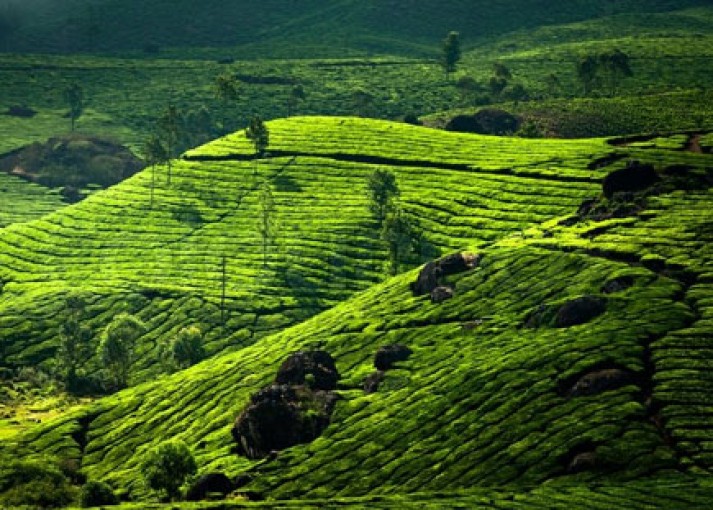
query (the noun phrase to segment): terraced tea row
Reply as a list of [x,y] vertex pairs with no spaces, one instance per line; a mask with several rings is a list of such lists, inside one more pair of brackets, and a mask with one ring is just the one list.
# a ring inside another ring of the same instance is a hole
[[46,188],[0,172],[0,229],[14,223],[22,223],[37,219],[49,213],[60,209],[66,205],[62,200],[58,193],[50,191]]

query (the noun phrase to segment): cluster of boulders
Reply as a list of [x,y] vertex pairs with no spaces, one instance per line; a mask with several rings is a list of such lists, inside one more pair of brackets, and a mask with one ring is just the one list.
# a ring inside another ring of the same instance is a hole
[[[571,226],[583,220],[601,221],[612,218],[621,218],[636,215],[647,206],[647,198],[676,190],[690,190],[707,189],[713,186],[713,171],[700,169],[685,165],[671,165],[658,170],[652,164],[631,160],[623,167],[610,172],[603,180],[601,196],[584,200],[578,209],[576,214],[561,221],[562,226]],[[615,155],[611,159],[615,161],[619,158]]]
[[427,263],[420,272],[415,282],[411,283],[411,290],[415,296],[425,295],[429,295],[433,303],[440,303],[453,297],[454,295],[454,285],[444,283],[444,279],[448,276],[464,272],[476,268],[481,260],[481,256],[468,253],[455,253]]
[[274,383],[263,388],[251,396],[249,404],[236,419],[231,431],[236,444],[237,453],[252,459],[265,458],[273,452],[280,451],[295,445],[311,442],[318,437],[328,425],[338,397],[335,392],[339,375],[333,359],[327,352],[317,350],[297,352],[284,361],[278,372]]
[[110,140],[85,135],[72,134],[51,138],[43,143],[34,143],[0,158],[0,170],[41,185],[53,188],[61,188],[62,196],[69,202],[75,202],[83,198],[82,190],[91,185],[102,187],[109,187],[135,174],[146,165],[127,148]]

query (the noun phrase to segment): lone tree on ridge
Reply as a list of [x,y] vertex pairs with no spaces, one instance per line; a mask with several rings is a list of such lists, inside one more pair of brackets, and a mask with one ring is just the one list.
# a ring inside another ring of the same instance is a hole
[[74,132],[77,119],[82,115],[84,108],[84,96],[82,87],[78,83],[73,83],[66,88],[64,92],[64,98],[69,107],[68,117],[70,118],[71,126],[71,131]]
[[460,37],[459,33],[455,31],[451,31],[444,40],[442,44],[442,55],[441,64],[444,69],[447,79],[449,79],[451,74],[456,71],[458,62],[461,60],[461,56]]

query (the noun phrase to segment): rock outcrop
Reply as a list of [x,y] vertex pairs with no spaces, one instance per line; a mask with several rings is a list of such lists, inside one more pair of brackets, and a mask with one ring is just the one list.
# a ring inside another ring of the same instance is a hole
[[276,451],[280,451],[298,444],[308,443],[317,438],[329,424],[331,416],[339,396],[333,392],[339,377],[333,358],[325,351],[305,351],[295,353],[286,360],[279,369],[275,383],[264,388],[251,396],[251,401],[236,419],[231,431],[233,438],[237,444],[236,450],[238,454],[254,459],[264,458]]

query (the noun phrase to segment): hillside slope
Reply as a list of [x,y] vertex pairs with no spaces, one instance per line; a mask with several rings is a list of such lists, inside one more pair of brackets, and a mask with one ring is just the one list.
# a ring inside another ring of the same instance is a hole
[[619,13],[657,12],[705,4],[704,0],[674,1],[670,0],[613,2],[578,0],[556,5],[542,0],[514,0],[494,2],[451,0],[437,4],[412,0],[387,2],[371,0],[340,0],[325,4],[314,0],[297,2],[243,0],[239,2],[206,1],[199,5],[186,0],[169,2],[162,0],[143,1],[104,0],[99,4],[82,0],[67,2],[10,2],[0,14],[6,21],[2,43],[7,51],[44,53],[49,52],[106,51],[139,50],[149,44],[178,47],[245,46],[249,53],[251,46],[279,48],[301,47],[303,57],[322,55],[335,45],[347,52],[351,50],[398,54],[434,54],[430,48],[450,30],[460,30],[476,41],[516,30],[551,24],[572,22]]
[[[270,149],[276,158],[294,157],[294,147],[314,155],[368,159],[383,163],[386,150],[392,160],[420,158],[419,176],[429,164],[466,165],[479,155],[478,169],[456,171],[442,192],[432,184],[419,199],[404,197],[404,206],[416,214],[420,202],[428,201],[432,210],[446,209],[495,190],[481,187],[491,178],[508,178],[496,185],[500,193],[511,193],[501,219],[541,214],[538,226],[480,237],[483,219],[459,226],[460,220],[443,221],[443,249],[467,247],[483,256],[478,268],[448,278],[456,296],[440,305],[412,294],[408,286],[418,275],[413,270],[369,289],[310,320],[179,373],[119,393],[71,415],[37,428],[6,449],[78,459],[89,478],[109,480],[133,499],[148,496],[136,473],[141,457],[153,444],[179,437],[192,447],[202,471],[250,475],[249,491],[274,499],[350,497],[416,493],[456,493],[482,486],[505,491],[547,485],[575,499],[602,488],[612,498],[599,504],[629,507],[627,497],[642,503],[637,483],[661,483],[656,503],[687,498],[676,494],[677,487],[711,471],[713,456],[711,434],[710,324],[713,317],[713,250],[711,242],[711,156],[631,144],[613,150],[620,158],[595,159],[608,146],[602,141],[522,144],[512,139],[465,138],[385,123],[329,119],[297,119],[271,124],[277,135]],[[342,377],[332,422],[320,438],[254,462],[235,454],[230,426],[254,393],[273,379],[280,364],[294,351],[319,348],[333,354]],[[602,175],[624,166],[627,159],[653,163],[666,181],[645,196],[594,203],[605,209],[579,208],[581,198],[600,195]],[[373,372],[373,359],[379,345],[406,344],[414,354],[387,373],[377,392],[365,395],[362,380]],[[250,154],[246,143],[237,134],[188,154],[190,164],[235,160]],[[569,189],[585,188],[565,208],[542,210],[533,198],[552,195],[553,182]],[[567,318],[583,299],[599,304],[582,319]],[[342,122],[352,128],[338,147],[328,142]],[[468,210],[490,215],[494,201],[482,199]],[[615,383],[601,383],[601,370],[620,373]],[[7,284],[12,296],[25,286],[31,296],[32,282]],[[466,181],[470,188],[453,194],[454,184]],[[312,128],[319,122],[331,127],[320,134]],[[711,500],[708,486],[698,503]],[[308,126],[310,137],[297,136]],[[445,140],[459,141],[445,149]]]
[[[378,168],[390,168],[398,178],[401,205],[424,234],[417,262],[449,250],[482,245],[572,210],[584,198],[595,193],[602,173],[595,162],[617,151],[602,140],[562,142],[483,137],[442,132],[391,122],[356,119],[300,117],[268,123],[271,135],[268,158],[257,160],[243,131],[191,151],[173,166],[170,186],[166,168],[147,169],[119,185],[30,224],[9,227],[0,232],[0,312],[0,344],[4,366],[49,365],[59,341],[59,327],[72,312],[66,304],[69,296],[81,295],[88,304],[83,322],[93,331],[92,352],[104,327],[120,312],[134,313],[147,324],[148,329],[138,342],[134,374],[136,383],[163,370],[157,363],[160,346],[190,320],[202,329],[209,355],[248,344],[265,335],[301,321],[382,279],[386,253],[377,225],[368,211],[366,184],[368,176]],[[272,187],[278,231],[275,244],[264,255],[257,223],[261,208],[258,191],[265,181]],[[152,199],[152,179],[157,180]]]

